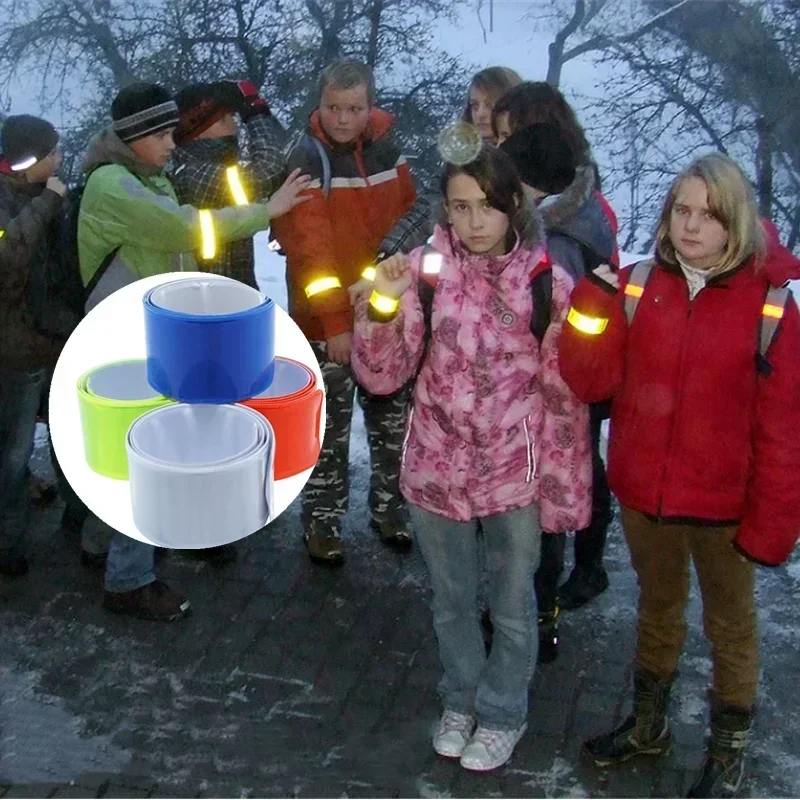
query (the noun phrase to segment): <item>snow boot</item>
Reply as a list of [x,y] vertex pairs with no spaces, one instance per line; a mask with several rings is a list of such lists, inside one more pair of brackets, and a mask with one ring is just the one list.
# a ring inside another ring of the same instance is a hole
[[669,753],[672,747],[672,739],[667,718],[667,709],[670,689],[675,676],[660,678],[637,666],[634,677],[634,690],[633,713],[618,727],[607,733],[585,741],[582,748],[582,755],[596,767],[603,768],[620,764],[635,756],[642,755],[660,756]]
[[747,739],[752,723],[753,711],[717,703],[712,697],[711,720],[711,733],[705,758],[700,773],[686,796],[693,798],[731,798],[736,796],[744,780],[745,752]]

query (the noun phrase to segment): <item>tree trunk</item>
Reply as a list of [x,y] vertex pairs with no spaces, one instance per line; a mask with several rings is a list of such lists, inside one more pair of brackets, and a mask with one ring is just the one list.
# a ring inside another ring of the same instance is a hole
[[756,183],[760,216],[771,219],[772,215],[773,193],[773,178],[774,174],[772,154],[771,128],[762,116],[756,123],[756,129],[758,137],[758,141],[755,158],[756,174]]

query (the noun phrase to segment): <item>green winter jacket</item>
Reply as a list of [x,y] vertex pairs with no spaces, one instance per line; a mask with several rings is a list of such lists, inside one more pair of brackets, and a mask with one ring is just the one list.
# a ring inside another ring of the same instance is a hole
[[[105,257],[118,247],[117,255],[92,292],[86,307],[87,311],[116,290],[141,278],[168,272],[197,270],[194,252],[200,252],[202,239],[199,210],[191,206],[179,205],[172,185],[161,169],[143,163],[108,127],[92,140],[83,167],[88,177],[80,208],[78,228],[78,247],[82,280],[87,287]],[[217,244],[249,237],[270,226],[269,214],[263,204],[210,210]]]

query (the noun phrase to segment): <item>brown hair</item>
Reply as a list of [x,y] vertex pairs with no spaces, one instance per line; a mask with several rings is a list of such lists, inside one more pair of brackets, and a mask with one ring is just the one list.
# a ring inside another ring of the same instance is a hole
[[496,121],[499,114],[509,113],[509,127],[512,133],[537,123],[550,123],[560,127],[577,163],[582,163],[588,156],[590,148],[583,129],[574,111],[559,90],[545,82],[526,81],[512,88],[503,95],[495,104],[492,116],[492,125],[496,135],[497,129]]
[[707,192],[709,209],[721,223],[729,235],[720,264],[715,270],[721,273],[734,268],[755,254],[758,263],[762,262],[766,252],[765,235],[752,185],[736,162],[721,153],[711,153],[696,159],[677,175],[668,192],[661,213],[656,232],[656,253],[661,260],[671,265],[677,265],[675,249],[669,237],[669,229],[672,210],[683,182],[690,178],[698,178],[704,182]]
[[517,72],[510,68],[498,66],[493,66],[482,70],[475,74],[470,83],[467,93],[465,108],[462,115],[463,120],[472,123],[472,110],[470,104],[470,93],[473,88],[483,91],[496,103],[502,95],[522,82],[522,78]]
[[512,161],[502,150],[493,146],[484,144],[478,156],[469,163],[462,165],[447,163],[442,173],[440,181],[440,190],[445,203],[449,202],[448,192],[450,180],[457,175],[464,174],[474,179],[486,196],[489,205],[507,215],[510,221],[509,234],[509,244],[513,243],[514,233],[522,232],[525,205],[523,188],[519,177]]
[[345,60],[336,62],[326,67],[321,74],[318,83],[318,91],[320,99],[324,90],[329,86],[338,89],[350,89],[361,85],[366,86],[369,106],[375,105],[376,91],[374,76],[372,69],[367,65],[355,60]]

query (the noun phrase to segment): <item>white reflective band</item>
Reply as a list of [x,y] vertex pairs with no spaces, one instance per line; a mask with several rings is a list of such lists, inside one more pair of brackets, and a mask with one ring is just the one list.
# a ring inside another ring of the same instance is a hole
[[425,255],[422,260],[422,273],[429,275],[438,275],[440,271],[442,263],[442,254],[437,252],[435,253],[429,253]]
[[212,213],[208,210],[199,210],[202,242],[201,255],[203,259],[213,259],[216,253],[216,243]]
[[269,243],[268,248],[271,251],[276,252],[280,250],[282,248],[277,240],[274,240]]
[[16,164],[11,165],[11,170],[16,172],[17,171],[23,171],[31,167],[36,164],[38,160],[35,156],[31,156],[23,161]]
[[376,275],[376,267],[372,266],[368,266],[362,271],[361,277],[369,281],[374,282]]
[[608,318],[592,317],[582,314],[573,307],[568,311],[567,321],[575,328],[581,332],[590,335],[598,335],[604,332],[608,324]]
[[245,191],[242,185],[239,172],[237,166],[231,166],[226,171],[228,183],[235,201],[237,205],[248,205],[248,199]]
[[305,292],[308,299],[325,291],[336,288],[341,288],[341,283],[338,277],[332,276],[324,278],[318,279],[314,281],[306,287]]
[[373,291],[370,297],[370,305],[382,314],[392,314],[398,309],[400,302],[398,299],[382,295],[375,291]]

